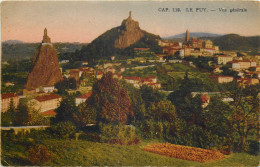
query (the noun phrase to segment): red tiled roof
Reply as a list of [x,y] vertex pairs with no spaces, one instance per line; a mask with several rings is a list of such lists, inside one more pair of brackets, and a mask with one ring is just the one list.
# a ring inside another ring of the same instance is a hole
[[48,94],[50,95],[46,95],[34,98],[36,100],[40,102],[51,100],[60,98],[62,97],[56,94]]
[[[229,63],[239,63],[239,62],[253,62],[248,60],[234,60],[234,61],[230,61]],[[254,62],[254,61],[253,61]]]
[[152,79],[156,79],[156,76],[149,76],[145,78]]
[[147,79],[143,78],[142,81],[145,82],[152,82],[152,80],[151,79]]
[[77,97],[78,98],[88,99],[92,94],[92,92],[87,92],[89,93],[83,94]]
[[13,97],[17,97],[19,96],[15,93],[4,93],[6,94],[2,94],[2,99],[13,98]]
[[230,57],[232,56],[222,55],[217,56],[220,57]]
[[100,71],[96,73],[98,74],[97,75],[105,74],[104,73]]
[[207,95],[203,94],[201,97],[202,104],[203,103],[204,103],[208,102],[209,98]]
[[134,50],[139,50],[146,51],[150,49],[151,48],[134,48]]
[[57,113],[53,110],[47,110],[49,111],[42,112],[39,114],[46,115],[54,115],[54,117]]
[[128,77],[124,77],[124,79],[129,80],[141,80],[141,78],[140,77],[130,76]]

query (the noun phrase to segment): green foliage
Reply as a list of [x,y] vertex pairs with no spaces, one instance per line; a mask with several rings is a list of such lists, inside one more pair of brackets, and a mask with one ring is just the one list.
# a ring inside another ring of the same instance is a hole
[[259,46],[260,36],[256,36],[248,37],[240,36],[236,34],[229,34],[227,35],[223,35],[225,36],[218,37],[213,40],[214,45],[215,45],[219,46],[221,50],[244,50],[259,49]]
[[146,108],[147,108],[154,102],[158,102],[165,99],[166,98],[165,94],[162,93],[157,90],[154,90],[153,88],[146,85],[145,85],[140,88],[141,94],[141,96],[145,103]]
[[227,86],[231,86],[227,89],[229,90],[228,96],[234,99],[234,101],[230,102],[230,113],[229,122],[230,126],[235,133],[239,135],[239,141],[238,150],[243,151],[249,151],[249,147],[248,138],[249,133],[254,130],[259,130],[259,93],[260,93],[259,89],[259,85],[255,86],[247,87],[244,89],[240,87],[229,85]]
[[46,123],[46,119],[41,115],[39,110],[37,110],[34,108],[34,104],[33,102],[29,102],[28,99],[20,99],[17,109],[16,115],[15,118],[16,122],[15,124],[20,126],[23,125],[31,126],[34,125],[44,125],[42,124]]
[[133,108],[134,115],[134,119],[133,123],[135,124],[139,122],[141,122],[145,119],[146,115],[146,111],[145,104],[144,100],[142,99],[141,92],[140,90],[136,88],[131,84],[124,82],[126,81],[121,81],[122,86],[126,89],[129,96],[130,97]]
[[51,153],[46,146],[42,145],[35,145],[37,146],[30,147],[28,151],[29,156],[28,158],[32,165],[43,165],[44,162],[48,162],[51,158]]
[[101,141],[104,142],[114,144],[119,144],[123,145],[128,143],[129,142],[133,141],[136,137],[135,131],[135,127],[131,125],[122,125],[104,124],[99,124],[101,135]]
[[88,124],[96,124],[97,122],[97,112],[94,107],[89,106],[85,103],[82,103],[78,106],[79,110],[79,116],[77,117],[77,121],[79,125],[84,126]]
[[69,121],[64,121],[66,122],[61,122],[56,124],[51,127],[52,134],[56,137],[64,139],[69,139],[67,138],[72,137],[74,136],[76,132],[76,128],[73,123]]
[[15,119],[16,111],[13,100],[12,98],[11,100],[7,111],[1,114],[1,122],[2,126],[11,126],[15,124]]
[[74,97],[69,95],[69,96],[63,98],[61,102],[60,101],[60,106],[55,110],[57,114],[54,120],[55,123],[66,121],[69,121],[75,124],[76,125],[81,124],[78,122],[80,115],[77,105],[76,107],[75,99]]
[[111,74],[110,72],[105,74],[102,78],[95,83],[92,90],[92,96],[88,99],[87,104],[88,106],[92,107],[98,112],[97,116],[98,122],[107,123],[113,123],[118,124],[123,123],[121,124],[126,124],[131,122],[133,118],[133,114],[131,102],[126,90],[122,88],[117,79],[114,79],[112,73]]
[[150,107],[148,109],[148,113],[149,117],[155,121],[162,122],[173,122],[175,119],[177,115],[176,116],[176,111],[174,106],[173,106],[171,102],[166,100],[167,101],[161,101],[152,103]]

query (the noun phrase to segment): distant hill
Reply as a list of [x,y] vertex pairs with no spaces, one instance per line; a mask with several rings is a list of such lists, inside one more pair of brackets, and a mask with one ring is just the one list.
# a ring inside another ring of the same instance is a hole
[[[223,35],[219,34],[211,33],[197,32],[190,32],[189,35],[190,33],[190,37],[199,37],[197,38],[206,37],[219,37]],[[183,34],[172,35],[174,36],[163,37],[163,39],[168,39],[181,38],[185,38],[186,34],[187,33],[181,33]]]
[[237,35],[239,34],[229,34],[219,37],[215,37],[217,38],[213,39],[214,46],[215,45],[219,46],[220,49],[223,50],[260,50],[260,36],[252,36],[248,37]]
[[[19,42],[12,42],[15,41],[19,41],[17,40],[11,40],[11,42],[9,41],[3,42],[2,45],[2,61],[15,60],[20,60],[24,59],[31,58],[33,57],[40,43],[25,43],[21,41]],[[83,45],[87,45],[88,44],[74,43],[53,43],[53,44],[56,49],[60,58],[63,54],[73,53],[77,50],[79,50],[81,49]]]
[[142,48],[149,48],[156,53],[161,53],[162,49],[158,44],[157,40],[162,38],[157,35],[152,34],[140,29],[138,22],[133,20],[130,13],[129,17],[123,20],[121,26],[116,27],[109,30],[104,33],[91,42],[88,46],[83,47],[80,52],[76,53],[75,57],[92,62],[99,59],[108,59],[112,56],[117,56],[121,57],[133,56],[133,48],[137,47]]
[[18,40],[6,40],[8,41],[4,41],[3,44],[20,44],[25,42]]

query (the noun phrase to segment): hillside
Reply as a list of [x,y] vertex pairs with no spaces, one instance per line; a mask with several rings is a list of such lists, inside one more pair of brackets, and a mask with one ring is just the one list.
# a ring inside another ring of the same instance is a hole
[[139,28],[139,23],[131,18],[131,13],[128,18],[123,20],[121,26],[116,27],[109,30],[104,33],[91,42],[88,46],[83,47],[80,52],[76,53],[75,57],[92,62],[98,59],[108,59],[112,56],[124,56],[122,57],[129,56],[133,56],[133,50],[132,48],[136,47],[149,48],[153,51],[157,53],[161,53],[161,48],[158,46],[157,41],[160,37],[156,35],[147,32]]
[[225,36],[218,37],[214,39],[213,40],[214,45],[215,45],[219,46],[221,50],[245,50],[260,49],[260,36],[251,36],[249,37],[241,36],[237,34],[229,34],[227,35],[223,35]]

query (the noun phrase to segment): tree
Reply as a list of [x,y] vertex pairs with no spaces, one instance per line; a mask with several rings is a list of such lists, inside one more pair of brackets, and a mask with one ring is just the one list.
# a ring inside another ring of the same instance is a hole
[[154,102],[158,102],[165,99],[166,98],[164,94],[160,93],[158,90],[154,90],[153,88],[146,85],[142,86],[140,90],[142,99],[144,100],[146,108],[150,107],[150,105]]
[[247,139],[249,134],[252,130],[259,130],[259,96],[259,87],[248,87],[244,89],[240,87],[234,86],[230,87],[229,88],[229,94],[228,92],[229,97],[233,98],[233,100],[235,100],[230,103],[231,111],[230,109],[231,115],[229,121],[231,128],[238,134],[240,139],[239,142],[239,149],[241,150],[248,151],[249,147]]
[[146,116],[146,110],[144,100],[142,99],[141,92],[140,90],[136,88],[131,84],[124,81],[121,81],[122,86],[126,89],[129,96],[130,97],[133,108],[134,116],[134,122],[135,124],[143,122]]
[[19,125],[42,125],[44,120],[44,117],[41,115],[39,110],[35,109],[33,101],[29,101],[28,99],[20,99],[17,109],[16,120],[16,124]]
[[112,73],[108,72],[99,80],[93,85],[92,94],[92,95],[87,102],[87,106],[88,105],[94,108],[97,112],[97,118],[98,122],[107,123],[122,124],[126,124],[130,123],[133,118],[134,113],[133,112],[131,101],[128,95],[126,90],[122,88],[117,79],[114,79]]
[[153,120],[162,122],[166,121],[169,122],[173,122],[175,119],[177,115],[176,116],[176,111],[174,105],[169,101],[165,100],[165,101],[156,102],[152,103],[150,108],[147,110],[149,111],[148,114]]
[[11,99],[8,109],[6,112],[2,113],[1,118],[1,122],[3,126],[11,126],[15,124],[15,120],[16,110],[14,104],[13,99]]
[[68,97],[64,97],[60,103],[60,105],[56,110],[57,115],[56,116],[54,122],[59,123],[57,122],[69,121],[75,124],[78,124],[77,120],[80,115],[77,107],[75,102],[75,98],[72,96],[66,96]]

